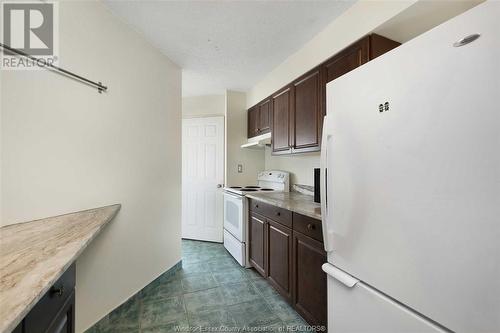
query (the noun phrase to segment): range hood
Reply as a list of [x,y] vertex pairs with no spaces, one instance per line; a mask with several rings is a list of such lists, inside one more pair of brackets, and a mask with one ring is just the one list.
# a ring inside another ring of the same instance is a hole
[[241,144],[241,148],[256,149],[263,149],[266,145],[270,145],[271,143],[271,133],[266,133],[261,135],[253,137],[248,139],[248,142],[242,145]]

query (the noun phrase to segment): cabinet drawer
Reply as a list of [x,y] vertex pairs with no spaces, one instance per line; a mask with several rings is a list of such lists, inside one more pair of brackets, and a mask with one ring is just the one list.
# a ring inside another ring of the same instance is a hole
[[303,234],[319,241],[323,242],[322,228],[322,224],[320,220],[314,219],[310,217],[302,215],[297,213],[293,213],[293,229]]
[[288,210],[279,207],[273,206],[269,206],[269,210],[267,215],[269,219],[270,219],[290,228],[292,228],[292,212]]
[[75,282],[75,264],[72,264],[67,270],[40,300],[28,314],[25,319],[25,332],[36,333],[41,332],[45,332],[56,316],[63,307],[68,299],[73,293]]
[[282,208],[251,199],[250,206],[250,210],[272,220],[290,228],[292,227],[292,212],[283,208]]
[[262,202],[252,199],[250,201],[249,209],[254,213],[261,214],[259,215],[266,216],[266,207],[267,209],[269,205],[266,204]]

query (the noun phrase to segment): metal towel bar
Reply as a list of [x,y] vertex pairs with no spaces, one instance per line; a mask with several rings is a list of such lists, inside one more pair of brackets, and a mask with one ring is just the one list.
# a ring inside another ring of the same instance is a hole
[[47,62],[43,59],[37,58],[31,55],[24,52],[18,50],[7,45],[0,43],[0,47],[3,47],[5,53],[10,53],[27,58],[35,62],[39,66],[45,68],[76,80],[83,83],[91,86],[97,88],[99,93],[106,92],[108,87],[104,85],[100,82],[95,82],[86,78],[64,69]]

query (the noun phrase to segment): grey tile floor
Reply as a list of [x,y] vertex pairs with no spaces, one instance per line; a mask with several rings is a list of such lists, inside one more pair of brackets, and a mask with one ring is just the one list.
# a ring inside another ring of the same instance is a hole
[[230,256],[221,244],[187,240],[182,240],[182,268],[172,274],[164,274],[151,283],[88,330],[87,333],[104,333],[121,332],[125,333],[180,332],[198,331],[203,332],[239,332],[243,331],[256,332],[273,331],[277,332],[290,331],[294,332],[309,331],[304,321],[276,291],[259,275],[252,269],[244,269]]

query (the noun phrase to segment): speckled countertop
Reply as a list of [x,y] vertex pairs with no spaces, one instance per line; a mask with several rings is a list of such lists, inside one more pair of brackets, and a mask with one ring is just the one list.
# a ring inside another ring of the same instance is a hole
[[28,222],[9,225],[0,228],[0,332],[4,333],[11,332],[22,320],[48,290],[75,260],[106,224],[114,218],[121,206],[119,204]]
[[246,197],[260,201],[292,211],[301,214],[317,219],[321,220],[321,209],[319,203],[314,202],[313,196],[303,194],[296,192],[257,192],[259,193],[246,194]]

